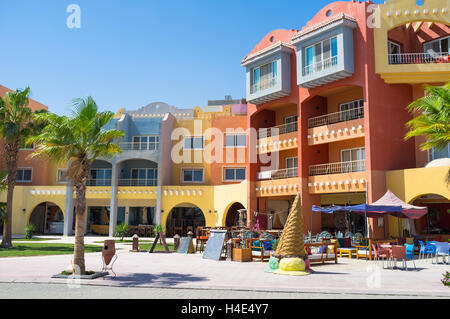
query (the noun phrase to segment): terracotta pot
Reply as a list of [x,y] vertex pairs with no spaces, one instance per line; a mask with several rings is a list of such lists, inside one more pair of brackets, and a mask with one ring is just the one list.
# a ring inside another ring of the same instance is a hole
[[102,251],[102,254],[104,261],[106,265],[110,265],[109,264],[116,253],[115,246],[115,240],[106,240],[105,239],[104,244]]

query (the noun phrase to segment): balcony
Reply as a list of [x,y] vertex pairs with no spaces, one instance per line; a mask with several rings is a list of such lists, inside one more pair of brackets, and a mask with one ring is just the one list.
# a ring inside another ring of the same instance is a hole
[[88,179],[86,183],[87,186],[90,187],[107,186],[111,186],[111,179]]
[[118,186],[135,186],[140,187],[157,186],[157,179],[119,179],[118,182]]
[[365,160],[356,160],[358,161],[353,161],[313,165],[309,167],[309,175],[308,182],[309,192],[312,194],[328,193],[351,192],[361,192],[366,190],[366,175],[365,171],[366,169]]
[[259,129],[258,136],[258,143],[257,147],[259,153],[264,153],[276,151],[279,151],[296,148],[298,147],[297,140],[297,136],[298,126],[297,122],[289,123],[273,127]]
[[159,150],[159,142],[153,143],[132,142],[129,142],[125,143],[121,143],[119,144],[122,150],[125,151],[155,151]]
[[364,136],[364,107],[359,107],[353,109],[332,113],[321,116],[310,118],[308,121],[308,145],[315,145],[339,141],[362,137]]
[[254,94],[258,92],[263,91],[269,89],[273,87],[277,84],[277,79],[273,77],[268,78],[262,79],[257,83],[253,84],[251,87],[251,93]]
[[321,72],[321,71],[330,69],[338,64],[338,58],[339,57],[336,56],[329,58],[322,61],[304,67],[303,72],[303,76],[307,76],[311,75],[315,73]]
[[435,64],[450,63],[450,55],[446,52],[441,52],[439,53],[412,53],[392,54],[388,54],[388,62],[390,65],[405,64]]
[[294,195],[298,193],[298,169],[297,167],[291,168],[269,171],[258,172],[258,181],[254,184],[256,184],[256,193],[258,197],[283,196],[290,195]]

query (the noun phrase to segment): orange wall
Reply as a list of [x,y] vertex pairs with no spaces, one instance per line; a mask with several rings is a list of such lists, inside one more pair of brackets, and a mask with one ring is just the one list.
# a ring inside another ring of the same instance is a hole
[[360,137],[362,138],[357,138],[328,144],[329,146],[329,152],[328,150],[329,158],[329,163],[341,162],[341,150],[346,149],[348,149],[360,147],[364,147],[364,137]]
[[332,113],[340,111],[339,110],[339,104],[349,102],[360,99],[363,99],[363,89],[360,87],[353,87],[346,89],[343,91],[332,95],[327,98],[327,103],[328,113]]

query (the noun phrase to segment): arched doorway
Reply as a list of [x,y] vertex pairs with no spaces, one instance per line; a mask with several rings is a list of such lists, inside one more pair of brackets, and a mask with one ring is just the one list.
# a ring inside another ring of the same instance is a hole
[[416,220],[411,226],[415,226],[415,230],[418,235],[430,234],[433,235],[450,235],[450,200],[440,195],[434,194],[425,194],[416,198],[412,203],[413,205],[427,207],[428,209],[428,214]]
[[245,209],[245,208],[241,203],[237,202],[235,203],[233,203],[228,209],[228,210],[226,214],[226,218],[225,225],[226,227],[239,226],[239,214],[238,210]]
[[206,226],[205,217],[201,209],[194,205],[189,203],[185,203],[177,205],[173,208],[168,215],[167,219],[166,228],[166,233],[169,238],[177,234],[181,236],[187,236],[188,231],[192,231],[194,234],[198,226]]
[[56,204],[49,202],[44,202],[35,207],[30,215],[29,222],[35,226],[35,233],[40,234],[63,234],[64,220],[64,215],[62,211]]

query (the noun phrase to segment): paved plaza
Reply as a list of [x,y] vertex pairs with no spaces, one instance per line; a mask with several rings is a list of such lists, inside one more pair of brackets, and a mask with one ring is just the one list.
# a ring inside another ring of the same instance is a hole
[[[14,284],[44,284],[46,288],[51,283],[56,292],[66,287],[84,289],[91,287],[90,291],[104,287],[117,288],[121,287],[132,288],[174,289],[169,293],[176,298],[177,290],[195,289],[199,299],[204,295],[200,291],[212,291],[204,294],[213,298],[232,298],[238,294],[244,293],[250,296],[266,295],[275,298],[307,298],[314,295],[320,297],[325,295],[395,297],[401,296],[450,297],[450,289],[443,286],[440,281],[445,270],[450,270],[450,265],[442,264],[433,264],[429,261],[416,261],[417,270],[413,270],[412,262],[409,262],[409,270],[383,269],[376,263],[363,260],[340,258],[338,264],[328,263],[321,265],[313,265],[314,274],[297,277],[271,274],[264,272],[269,264],[259,262],[243,263],[224,261],[216,261],[203,259],[201,254],[131,253],[129,245],[118,244],[118,259],[113,268],[117,275],[93,280],[69,281],[65,279],[54,279],[50,277],[69,267],[72,255],[1,258],[0,263],[0,282],[7,285]],[[86,255],[86,270],[100,271],[102,267],[101,253],[90,253]],[[144,294],[142,290],[123,289],[134,296],[142,294],[142,298],[155,297],[155,293]],[[86,243],[93,244],[106,238],[86,237]],[[104,289],[106,295],[114,296],[115,290]],[[21,291],[17,285],[17,289],[8,289],[13,293],[3,297],[14,297],[14,291]],[[54,242],[73,242],[73,238],[65,238]],[[38,285],[33,285],[31,291],[40,289]]]

